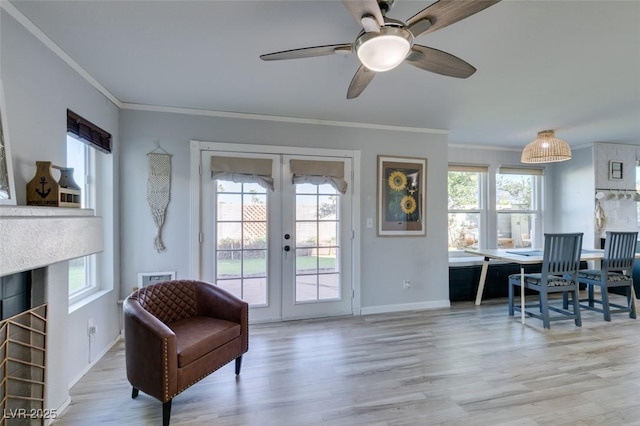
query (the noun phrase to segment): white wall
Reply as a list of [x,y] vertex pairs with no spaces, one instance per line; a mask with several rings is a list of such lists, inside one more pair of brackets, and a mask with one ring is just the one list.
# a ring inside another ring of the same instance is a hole
[[554,219],[547,224],[547,232],[583,232],[583,248],[595,248],[599,242],[594,242],[594,210],[595,180],[592,147],[586,147],[572,150],[572,159],[568,161],[554,164],[551,168],[548,182],[552,183],[554,190],[549,209]]
[[[108,288],[113,288],[117,278],[119,252],[115,231],[119,227],[117,214],[118,210],[118,109],[28,32],[2,9],[0,19],[1,78],[4,88],[18,204],[26,204],[26,183],[34,176],[36,160],[51,161],[59,166],[66,163],[66,109],[71,109],[110,132],[114,139],[114,154],[105,160],[102,176],[114,190],[104,195],[99,214],[103,215],[105,226],[105,251],[101,256],[108,266],[101,271],[99,280]],[[65,262],[50,266],[48,270],[49,329],[47,363],[47,408],[58,409],[69,401],[68,387],[89,367],[89,344],[86,332],[87,319],[92,316],[99,330],[92,348],[94,356],[106,350],[119,334],[116,290],[69,314],[68,293],[68,268]]]
[[[189,140],[218,142],[361,150],[361,216],[359,224],[362,234],[361,304],[365,313],[421,306],[448,305],[447,232],[446,188],[447,158],[446,135],[264,121],[129,110],[121,110],[120,122],[122,144],[121,179],[122,296],[127,295],[136,284],[138,271],[176,271],[179,278],[188,277],[189,183]],[[376,230],[364,227],[366,217],[376,217],[376,167],[378,154],[428,158],[427,189],[427,237],[376,237]],[[167,248],[166,252],[158,253],[153,249],[154,226],[146,200],[146,154],[155,148],[157,143],[172,154],[172,180],[171,197],[164,228],[163,239]],[[402,279],[412,280],[411,290],[402,290]]]

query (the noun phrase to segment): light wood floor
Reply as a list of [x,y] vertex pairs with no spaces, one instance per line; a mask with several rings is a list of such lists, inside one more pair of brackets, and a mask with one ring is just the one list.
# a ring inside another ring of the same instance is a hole
[[[306,425],[465,425],[640,425],[640,321],[630,319],[624,314],[614,315],[611,323],[604,322],[600,314],[583,310],[583,327],[577,328],[571,320],[552,323],[552,330],[543,330],[541,321],[532,318],[522,327],[518,318],[508,317],[506,300],[495,300],[476,308],[472,303],[456,303],[449,309],[252,325],[249,351],[244,358],[241,376],[235,379],[232,362],[174,398],[171,425],[264,425],[283,426]],[[126,379],[123,343],[119,343],[71,390],[72,403],[54,425],[159,425],[161,421],[161,403],[143,393],[135,400],[130,398],[131,389]]]

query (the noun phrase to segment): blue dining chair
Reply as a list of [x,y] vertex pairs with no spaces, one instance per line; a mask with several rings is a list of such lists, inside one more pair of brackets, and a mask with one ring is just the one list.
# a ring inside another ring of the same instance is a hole
[[[583,233],[563,233],[559,234],[544,234],[545,240],[541,273],[530,273],[524,274],[524,288],[538,292],[539,298],[539,303],[519,305],[514,304],[515,287],[522,286],[521,274],[510,275],[508,280],[509,308],[509,315],[513,316],[515,310],[524,310],[525,314],[542,320],[544,328],[550,328],[550,321],[573,319],[576,326],[581,326],[581,320],[577,279],[580,261]],[[549,294],[562,293],[564,302],[559,306],[551,305],[549,301]],[[572,295],[572,310],[568,306],[568,294]]]
[[[629,313],[630,318],[637,318],[633,301],[633,280],[632,275],[638,232],[615,232],[607,231],[605,241],[604,256],[601,262],[601,270],[582,270],[578,272],[578,279],[580,283],[586,284],[588,299],[582,299],[579,301],[588,303],[579,305],[583,308],[603,313],[604,321],[611,321],[611,313]],[[610,302],[609,293],[610,288],[619,288],[623,290],[627,300],[626,306]],[[595,299],[594,287],[600,287],[600,299]]]

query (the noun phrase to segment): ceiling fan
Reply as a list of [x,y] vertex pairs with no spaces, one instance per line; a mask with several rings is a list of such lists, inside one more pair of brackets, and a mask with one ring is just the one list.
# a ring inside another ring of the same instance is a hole
[[405,61],[421,69],[447,76],[459,78],[466,78],[472,75],[476,70],[473,66],[451,54],[419,44],[414,44],[414,40],[424,34],[435,31],[473,15],[495,4],[501,0],[438,0],[404,22],[385,16],[396,0],[342,0],[356,21],[364,27],[353,43],[309,47],[260,55],[261,59],[266,61],[304,58],[328,55],[341,52],[356,53],[361,63],[350,84],[347,94],[347,99],[353,99],[360,95],[372,80],[376,73],[391,70]]

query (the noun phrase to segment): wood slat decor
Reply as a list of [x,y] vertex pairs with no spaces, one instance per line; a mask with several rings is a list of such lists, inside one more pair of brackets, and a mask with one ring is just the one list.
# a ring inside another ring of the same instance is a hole
[[0,425],[4,426],[13,424],[30,425],[44,425],[45,416],[29,414],[44,413],[45,383],[46,342],[47,318],[47,308],[46,304],[21,313],[0,322],[0,408],[3,414]]

